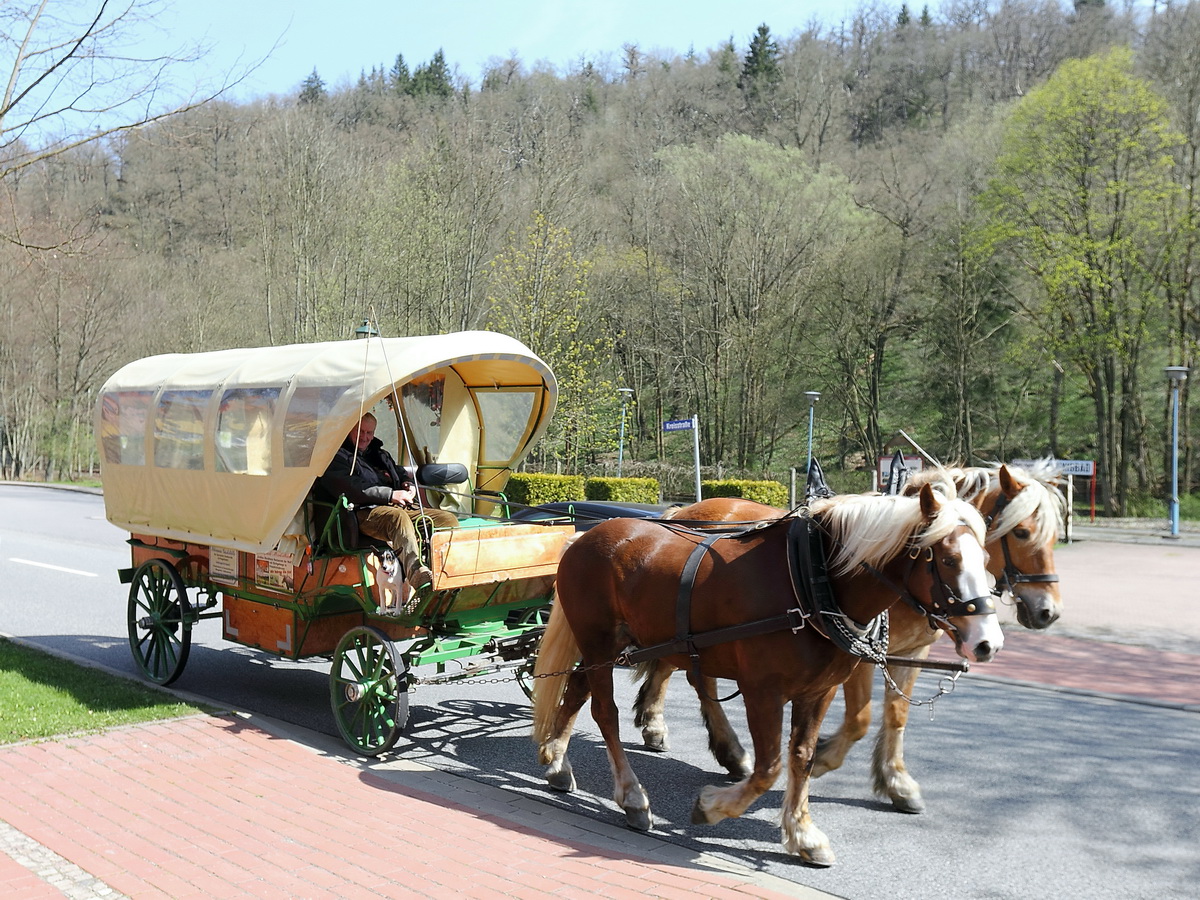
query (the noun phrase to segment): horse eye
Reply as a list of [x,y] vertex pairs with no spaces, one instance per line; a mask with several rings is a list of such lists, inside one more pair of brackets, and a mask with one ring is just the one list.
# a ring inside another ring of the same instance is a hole
[[1020,540],[1026,540],[1030,538],[1031,534],[1030,529],[1019,527],[1013,530],[1013,533],[1016,538]]
[[958,557],[947,556],[942,558],[942,565],[947,568],[954,569],[959,567],[960,561]]

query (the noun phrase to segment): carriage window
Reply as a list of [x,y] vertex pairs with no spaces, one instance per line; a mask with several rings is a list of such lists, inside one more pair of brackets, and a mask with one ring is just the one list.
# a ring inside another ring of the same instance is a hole
[[533,391],[486,391],[476,389],[475,396],[481,417],[482,431],[481,462],[508,462],[514,457],[521,446],[528,429],[533,410],[535,395]]
[[285,467],[308,467],[311,463],[312,454],[317,438],[320,423],[329,413],[339,398],[350,390],[348,386],[332,387],[300,387],[295,390],[289,403],[284,425],[283,446]]
[[202,470],[204,457],[203,438],[204,418],[211,391],[168,391],[161,394],[154,422],[154,464],[158,467]]
[[271,470],[271,425],[277,400],[280,392],[278,388],[229,389],[223,396],[219,412],[216,433],[216,471],[266,476]]
[[405,417],[414,437],[414,445],[420,459],[429,460],[435,458],[441,446],[441,435],[442,413],[444,398],[445,378],[444,374],[431,374],[411,381],[403,386],[401,396]]
[[101,438],[105,463],[131,465],[145,465],[144,439],[147,416],[153,395],[150,391],[108,392],[102,396],[101,420]]

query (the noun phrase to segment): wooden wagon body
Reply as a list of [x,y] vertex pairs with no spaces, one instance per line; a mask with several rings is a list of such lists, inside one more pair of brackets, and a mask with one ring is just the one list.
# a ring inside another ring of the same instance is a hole
[[[128,624],[131,651],[140,670],[152,681],[167,685],[181,676],[187,661],[194,624],[219,618],[224,639],[289,659],[329,656],[332,707],[338,726],[349,745],[370,756],[391,748],[404,726],[414,669],[422,666],[447,679],[503,669],[527,670],[550,601],[559,556],[573,526],[505,520],[504,484],[549,423],[557,393],[553,375],[541,360],[512,338],[486,331],[459,334],[166,355],[137,361],[114,373],[101,392],[96,415],[108,520],[130,532],[131,566],[119,574],[130,586]],[[417,473],[423,505],[450,510],[460,519],[456,528],[421,530],[422,558],[434,574],[430,587],[406,597],[383,544],[349,541],[341,526],[352,512],[344,498],[331,509],[314,499],[312,488],[354,425],[369,410],[380,420],[377,434],[402,463]]]

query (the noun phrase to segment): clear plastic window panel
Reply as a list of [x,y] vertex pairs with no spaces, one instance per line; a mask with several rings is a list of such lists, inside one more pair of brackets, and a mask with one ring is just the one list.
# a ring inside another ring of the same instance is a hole
[[204,448],[203,439],[204,419],[211,392],[206,390],[165,391],[160,398],[154,420],[154,466],[166,468],[201,470],[204,464]]
[[105,462],[110,464],[145,465],[145,434],[148,412],[152,402],[153,392],[145,391],[108,392],[102,396],[101,437]]
[[216,471],[236,474],[267,475],[271,470],[271,425],[280,391],[279,388],[241,388],[226,391],[221,400],[216,432]]
[[329,387],[302,387],[295,390],[290,400],[284,423],[283,447],[284,455],[284,466],[304,468],[310,465],[321,421],[327,416],[339,398],[349,390],[348,386]]
[[435,461],[441,446],[441,431],[445,381],[444,374],[431,374],[411,381],[403,386],[401,396],[405,417],[412,432],[414,441],[413,451],[418,464]]
[[483,441],[481,451],[481,461],[488,463],[507,463],[515,456],[527,431],[533,411],[535,396],[534,391],[496,391],[476,390],[475,394],[482,421]]

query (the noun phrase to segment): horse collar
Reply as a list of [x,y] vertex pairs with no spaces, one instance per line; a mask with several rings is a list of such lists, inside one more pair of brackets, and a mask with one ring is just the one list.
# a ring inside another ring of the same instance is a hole
[[887,654],[889,616],[885,610],[867,623],[858,623],[845,613],[837,602],[828,573],[826,554],[818,525],[808,514],[796,518],[789,528],[787,538],[789,569],[793,591],[807,621],[811,621],[820,633],[839,649],[856,657],[878,662]]

